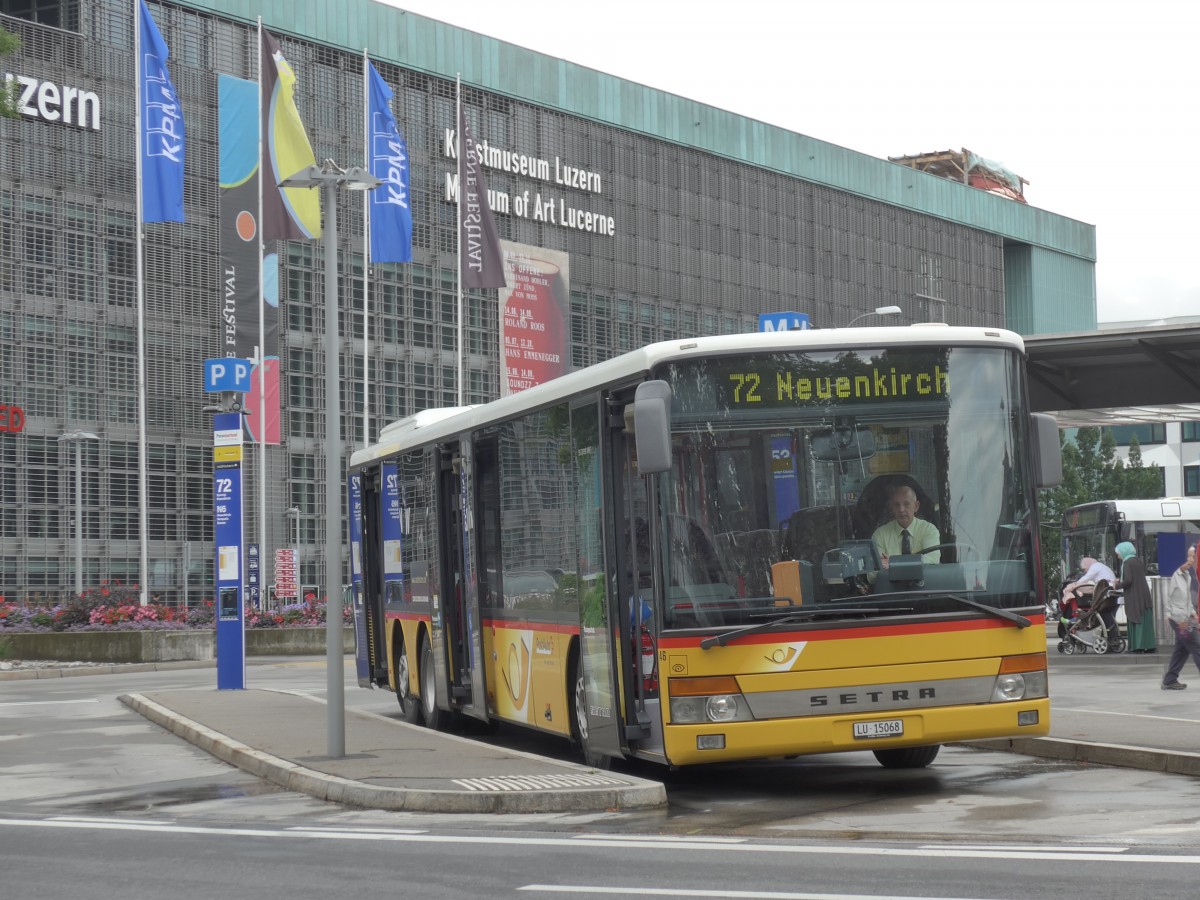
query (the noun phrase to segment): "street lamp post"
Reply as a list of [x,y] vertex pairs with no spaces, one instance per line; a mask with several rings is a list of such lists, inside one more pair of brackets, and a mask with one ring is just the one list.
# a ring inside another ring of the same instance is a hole
[[340,168],[331,160],[326,160],[319,166],[313,165],[280,182],[281,187],[321,188],[325,213],[324,234],[325,321],[325,454],[326,458],[325,525],[327,708],[327,756],[340,757],[345,755],[344,689],[344,669],[342,645],[342,601],[341,492],[343,481],[341,476],[340,395],[338,331],[338,263],[337,250],[338,236],[336,192],[339,187],[351,190],[371,190],[383,183],[362,167]]
[[75,594],[80,597],[83,592],[83,522],[82,499],[82,467],[81,462],[82,448],[78,443],[85,440],[99,441],[99,437],[92,433],[79,430],[73,430],[58,437],[58,441],[75,443]]
[[893,305],[888,306],[881,306],[876,308],[871,312],[865,313],[858,316],[851,320],[846,327],[851,327],[857,322],[863,319],[874,315],[885,316],[892,316],[901,314],[903,311],[900,306]]

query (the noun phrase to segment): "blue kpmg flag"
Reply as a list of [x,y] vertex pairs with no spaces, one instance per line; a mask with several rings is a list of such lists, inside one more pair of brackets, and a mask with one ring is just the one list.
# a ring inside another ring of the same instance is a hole
[[373,262],[411,263],[412,259],[412,212],[410,202],[409,159],[405,140],[399,130],[390,106],[393,93],[372,64],[368,61],[368,122],[369,144],[367,155],[369,172],[384,183],[372,191],[369,205],[371,236],[370,257]]
[[143,0],[138,0],[140,39],[140,52],[136,68],[136,77],[140,117],[140,126],[138,138],[142,169],[142,213],[144,222],[183,222],[184,165],[185,145],[182,108],[166,68],[169,51]]

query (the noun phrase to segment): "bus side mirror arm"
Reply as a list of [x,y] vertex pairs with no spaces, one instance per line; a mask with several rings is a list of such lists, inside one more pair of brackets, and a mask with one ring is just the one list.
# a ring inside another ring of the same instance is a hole
[[1033,443],[1033,453],[1037,487],[1044,488],[1056,486],[1062,482],[1062,464],[1061,439],[1057,423],[1053,416],[1043,413],[1032,413],[1031,418],[1031,435]]
[[670,412],[672,393],[669,383],[659,380],[640,383],[635,391],[633,421],[639,474],[645,475],[669,471],[672,466],[670,431]]

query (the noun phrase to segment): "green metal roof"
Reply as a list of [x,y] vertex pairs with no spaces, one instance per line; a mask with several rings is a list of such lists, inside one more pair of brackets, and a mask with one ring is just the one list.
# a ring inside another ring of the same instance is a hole
[[370,0],[178,0],[179,5],[253,23],[260,14],[268,29],[356,52],[368,47],[371,57],[449,79],[459,74],[465,84],[769,169],[873,199],[914,210],[1089,261],[1096,260],[1095,226],[1006,199],[954,182],[536,52]]

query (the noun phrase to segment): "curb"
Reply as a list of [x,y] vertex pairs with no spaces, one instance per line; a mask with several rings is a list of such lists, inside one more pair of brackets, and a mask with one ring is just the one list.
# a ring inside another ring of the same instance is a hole
[[662,784],[638,779],[637,785],[512,792],[502,791],[480,791],[414,790],[372,785],[317,771],[255,749],[174,712],[140,694],[127,694],[117,697],[119,701],[159,726],[227,763],[288,790],[302,793],[320,800],[357,807],[382,810],[454,813],[539,813],[649,809],[666,807],[666,789]]
[[109,664],[101,664],[72,667],[52,667],[29,669],[16,669],[0,671],[0,681],[13,681],[76,677],[91,675],[106,675],[150,672],[197,668],[215,668],[215,660],[207,661],[174,661],[149,663]]
[[960,742],[960,746],[1014,753],[1037,757],[1077,762],[1092,765],[1102,765],[1200,777],[1200,753],[1153,749],[1126,745],[1098,743],[1042,737],[1038,738],[1018,738]]

